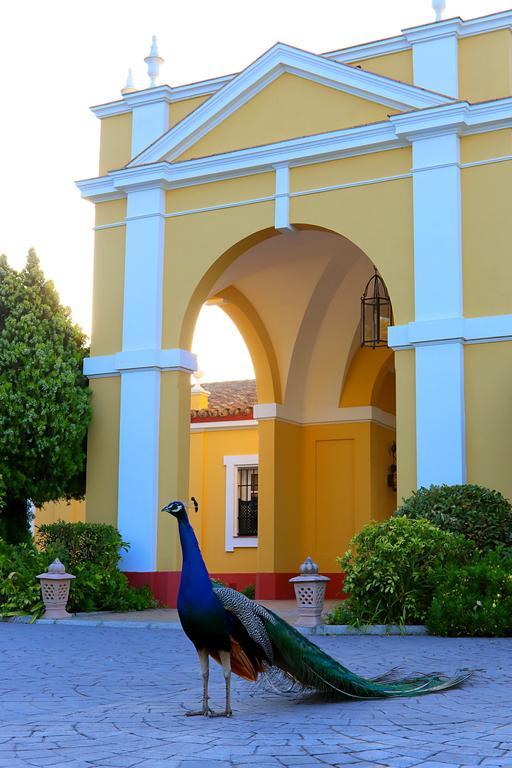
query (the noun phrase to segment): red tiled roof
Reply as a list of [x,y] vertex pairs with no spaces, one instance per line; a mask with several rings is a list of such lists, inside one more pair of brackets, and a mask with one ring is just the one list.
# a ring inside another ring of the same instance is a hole
[[221,382],[201,383],[202,387],[210,393],[208,409],[198,410],[191,409],[191,420],[195,422],[200,421],[236,420],[253,418],[253,405],[257,402],[256,383],[254,379],[248,380],[226,381]]

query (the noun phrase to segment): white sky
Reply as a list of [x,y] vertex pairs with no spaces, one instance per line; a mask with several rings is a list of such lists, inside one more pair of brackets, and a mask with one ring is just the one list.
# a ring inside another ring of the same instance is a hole
[[[159,82],[178,85],[241,70],[278,40],[319,53],[400,33],[401,28],[434,20],[430,0],[262,0],[179,0],[0,0],[0,90],[3,108],[0,115],[0,252],[6,253],[12,266],[21,267],[29,247],[35,246],[47,277],[53,279],[64,303],[71,306],[75,320],[90,333],[93,237],[93,205],[81,200],[73,181],[96,175],[98,159],[99,123],[87,107],[119,98],[129,65],[133,67],[136,87],[148,87],[144,58],[148,54],[152,33],[157,35],[161,55],[166,59]],[[253,376],[248,355],[221,310],[212,306],[198,325],[194,345],[206,381]],[[446,16],[470,18],[511,8],[512,0],[447,0]]]

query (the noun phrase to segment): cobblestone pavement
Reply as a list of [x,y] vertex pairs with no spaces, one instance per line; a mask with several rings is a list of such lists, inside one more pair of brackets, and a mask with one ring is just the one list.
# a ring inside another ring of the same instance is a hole
[[[462,666],[478,669],[472,681],[460,689],[418,698],[390,700],[326,702],[314,696],[282,698],[238,679],[234,685],[232,720],[184,717],[185,709],[198,707],[201,687],[195,652],[181,632],[143,629],[0,624],[0,768],[50,767],[55,768],[249,768],[335,766],[377,766],[443,768],[454,766],[512,766],[512,639],[445,639],[425,637],[318,637],[318,644],[353,670],[372,677],[399,663],[405,673],[442,670],[449,673]],[[214,708],[223,705],[223,684],[218,666],[213,665],[211,690]]]

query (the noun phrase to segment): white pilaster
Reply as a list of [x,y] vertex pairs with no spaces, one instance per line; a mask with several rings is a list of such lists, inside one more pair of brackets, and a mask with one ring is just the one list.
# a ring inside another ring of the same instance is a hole
[[405,39],[412,44],[413,58],[413,72],[414,84],[426,89],[457,98],[458,94],[458,38],[462,25],[461,21],[456,18],[442,22],[403,30]]
[[290,223],[290,173],[288,164],[275,166],[276,180],[275,207],[275,229],[285,232],[293,229]]
[[[415,305],[416,322],[433,324],[437,321],[452,318],[456,323],[463,317],[461,206],[459,155],[459,139],[456,132],[413,138],[414,253]],[[456,340],[433,344],[427,340],[416,345],[416,419],[417,441],[417,486],[464,483],[466,479],[464,389],[464,345]]]
[[169,107],[167,99],[159,99],[133,107],[132,114],[132,147],[131,147],[132,159],[167,131],[169,123]]
[[[121,372],[121,390],[118,507],[118,526],[123,538],[131,544],[131,549],[123,557],[123,570],[147,572],[156,570],[157,519],[158,511],[158,453],[160,394],[160,370],[146,369],[128,369]],[[161,346],[162,304],[162,289],[165,192],[158,188],[132,191],[128,193],[123,323],[123,353],[125,357],[140,350],[159,350]]]

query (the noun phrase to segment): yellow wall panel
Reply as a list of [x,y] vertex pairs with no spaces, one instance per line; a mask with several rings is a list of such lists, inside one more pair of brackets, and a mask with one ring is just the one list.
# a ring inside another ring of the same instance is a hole
[[396,418],[398,485],[398,504],[400,504],[403,498],[407,498],[417,487],[416,446],[416,439],[415,354],[415,350],[402,350],[395,353],[396,387]]
[[468,483],[476,483],[501,492],[508,498],[512,500],[512,474],[511,467],[512,443],[512,342],[465,345],[465,395],[466,417],[467,475]]
[[512,155],[512,129],[505,129],[497,131],[493,131],[461,137],[460,147],[461,163],[477,162],[483,160]]
[[413,72],[412,49],[397,52],[380,56],[359,60],[351,65],[379,75],[411,84],[413,84]]
[[297,76],[285,73],[272,82],[185,152],[179,159],[185,160],[288,139],[385,120],[388,115],[397,113],[393,109],[334,89]]
[[177,212],[256,199],[275,195],[275,172],[266,172],[243,177],[223,180],[212,183],[196,185],[186,188],[171,190],[166,193],[166,212]]
[[75,499],[69,500],[64,499],[44,504],[42,508],[36,508],[34,516],[34,527],[36,535],[40,525],[54,523],[59,521],[70,522],[84,522],[86,519],[86,509],[85,500],[79,500]]
[[91,355],[103,355],[112,354],[121,350],[122,346],[124,273],[125,249],[125,227],[121,226],[96,231],[95,237],[93,285],[93,303],[91,345]]
[[405,148],[337,160],[290,168],[290,192],[300,192],[311,189],[317,189],[336,185],[382,178],[409,173],[411,169],[412,157],[410,148]]
[[471,317],[512,313],[512,261],[510,257],[512,238],[512,220],[510,214],[510,190],[512,186],[512,161],[462,169],[463,272],[464,315]]
[[86,522],[108,523],[117,527],[118,477],[120,403],[120,377],[96,378],[90,381],[92,396],[93,419],[88,431],[86,505]]
[[371,505],[372,519],[380,522],[389,518],[397,506],[397,492],[388,486],[387,481],[388,473],[393,460],[391,449],[392,444],[396,437],[395,430],[376,424],[371,424],[371,474],[372,496]]
[[459,98],[473,102],[485,101],[510,96],[512,92],[512,38],[510,30],[506,29],[459,39]]
[[199,97],[172,102],[169,106],[169,128],[173,127],[208,99],[210,96],[197,96]]
[[132,122],[132,115],[131,112],[104,118],[101,121],[100,146],[99,175],[104,175],[110,170],[118,169],[125,166],[129,162],[131,158]]

